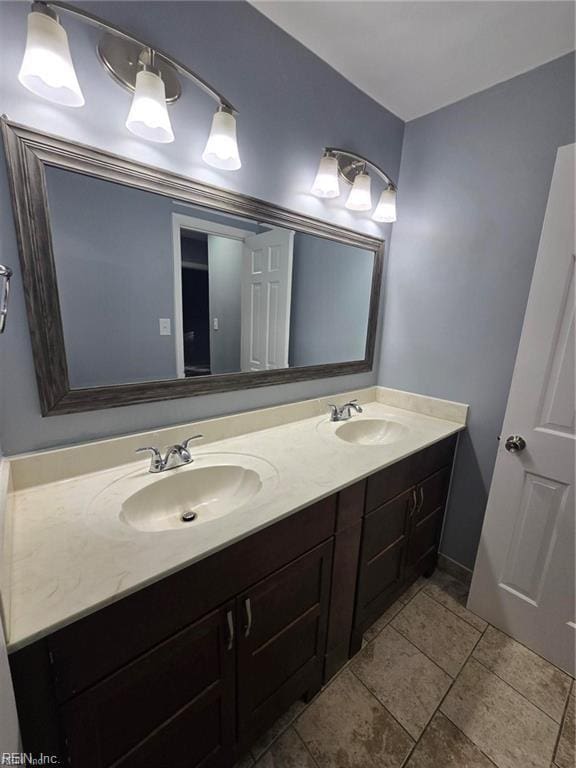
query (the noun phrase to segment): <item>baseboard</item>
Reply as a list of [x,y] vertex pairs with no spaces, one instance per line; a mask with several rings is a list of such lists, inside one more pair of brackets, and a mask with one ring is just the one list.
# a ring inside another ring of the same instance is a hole
[[472,570],[466,567],[445,555],[441,553],[438,553],[438,558],[437,567],[470,587],[472,576]]

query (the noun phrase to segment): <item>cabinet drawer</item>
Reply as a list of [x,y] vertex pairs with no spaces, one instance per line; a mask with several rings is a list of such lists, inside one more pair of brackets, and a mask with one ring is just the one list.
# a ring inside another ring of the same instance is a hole
[[389,500],[397,496],[408,489],[415,482],[414,473],[415,458],[410,456],[405,459],[372,475],[367,479],[366,500],[365,510],[367,514],[376,509]]
[[105,677],[266,576],[333,535],[336,515],[336,496],[331,496],[176,573],[54,633],[46,640],[52,661],[56,694],[59,701],[64,701]]
[[406,534],[409,515],[413,505],[413,493],[410,489],[367,515],[365,519],[361,559],[362,563],[369,561]]
[[431,446],[369,477],[367,481],[366,498],[366,510],[367,514],[386,502],[437,471],[443,467],[451,465],[458,435],[454,435]]
[[[228,614],[234,610],[232,603],[186,629],[61,707],[62,721],[67,741],[71,765],[80,768],[103,768],[112,764],[122,766],[153,766],[143,757],[158,753],[164,744],[169,744],[177,764],[191,768],[200,764],[210,754],[230,750],[233,742],[234,698],[234,651],[229,647]],[[180,743],[175,742],[179,733]]]

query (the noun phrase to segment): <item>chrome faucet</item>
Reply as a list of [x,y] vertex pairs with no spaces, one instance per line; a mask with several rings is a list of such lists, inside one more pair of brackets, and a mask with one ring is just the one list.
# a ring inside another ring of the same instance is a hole
[[164,457],[163,457],[158,449],[154,447],[144,447],[136,449],[136,453],[150,451],[152,455],[149,470],[150,473],[159,473],[185,465],[193,462],[192,456],[189,450],[189,443],[193,440],[203,437],[203,435],[199,434],[186,439],[182,444],[174,445],[168,448]]
[[334,422],[345,421],[350,419],[352,415],[352,408],[357,413],[362,413],[363,411],[362,407],[358,404],[356,398],[340,406],[333,404],[328,404],[331,411],[330,421]]

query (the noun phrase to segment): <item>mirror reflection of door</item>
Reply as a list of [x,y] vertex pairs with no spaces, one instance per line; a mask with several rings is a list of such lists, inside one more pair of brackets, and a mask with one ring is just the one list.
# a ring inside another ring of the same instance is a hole
[[294,231],[274,229],[253,223],[250,229],[243,230],[211,219],[173,214],[175,274],[175,335],[177,366],[179,378],[288,367]]
[[292,283],[294,232],[286,229],[272,229],[266,232],[245,237],[242,279],[242,316],[241,371],[269,370],[289,367],[290,318]]

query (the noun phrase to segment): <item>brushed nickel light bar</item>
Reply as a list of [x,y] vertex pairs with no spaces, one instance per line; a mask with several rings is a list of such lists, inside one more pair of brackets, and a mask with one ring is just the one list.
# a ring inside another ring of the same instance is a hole
[[372,209],[371,188],[371,180],[368,170],[378,176],[386,185],[372,216],[374,221],[393,223],[396,219],[396,196],[397,186],[387,173],[376,164],[367,158],[354,152],[334,147],[325,147],[323,153],[312,190],[312,194],[322,198],[334,198],[340,195],[340,178],[352,186],[345,205],[349,210],[358,211],[367,211]]

